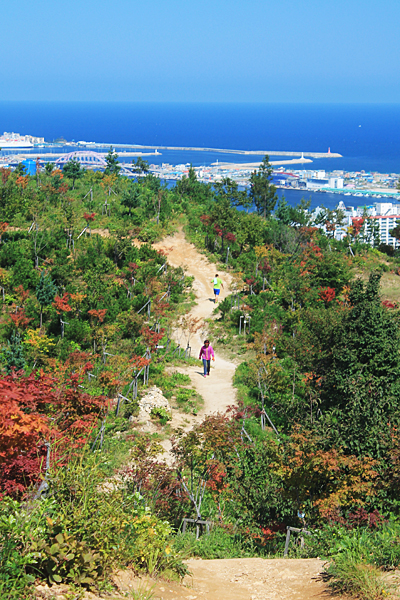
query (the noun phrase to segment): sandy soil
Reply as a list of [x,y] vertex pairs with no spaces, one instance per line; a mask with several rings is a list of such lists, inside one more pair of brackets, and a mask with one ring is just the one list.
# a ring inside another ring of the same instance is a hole
[[[318,559],[276,559],[246,558],[242,559],[190,560],[186,562],[192,575],[186,578],[182,584],[164,581],[155,582],[148,579],[138,579],[131,570],[121,571],[113,578],[120,592],[109,596],[110,600],[122,598],[127,594],[131,597],[134,590],[139,591],[152,590],[153,600],[323,600],[332,597],[321,575],[324,563]],[[45,586],[36,586],[41,598],[65,600],[68,587],[62,585],[49,588]],[[100,600],[100,597],[93,593],[88,592],[82,598],[86,600]],[[147,597],[144,593],[142,597]]]
[[[198,252],[194,245],[186,241],[183,231],[179,230],[174,236],[169,237],[158,243],[154,244],[154,248],[161,249],[167,253],[168,262],[174,267],[183,266],[187,274],[195,278],[193,286],[196,296],[196,304],[189,313],[192,317],[199,318],[202,325],[200,329],[191,340],[192,356],[198,357],[201,346],[207,333],[207,328],[204,320],[211,317],[215,307],[213,291],[212,279],[218,271],[216,265],[209,262],[207,258]],[[211,375],[205,379],[202,374],[202,366],[192,366],[179,370],[186,373],[190,376],[193,387],[197,390],[204,399],[204,408],[197,416],[197,420],[202,420],[205,414],[216,412],[224,412],[228,406],[234,404],[236,399],[236,391],[233,387],[232,380],[236,367],[234,363],[216,355],[216,361],[211,363]],[[219,273],[224,286],[221,291],[220,302],[228,294],[231,278],[229,274]],[[175,331],[175,338],[179,335],[179,331]]]

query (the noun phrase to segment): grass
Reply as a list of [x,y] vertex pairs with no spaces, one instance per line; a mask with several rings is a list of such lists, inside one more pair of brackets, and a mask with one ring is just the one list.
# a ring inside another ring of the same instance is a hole
[[149,586],[147,582],[141,581],[137,588],[129,591],[129,597],[135,600],[152,600],[154,597],[154,590],[155,584]]
[[[168,375],[164,374],[160,375],[152,379],[151,384],[160,387],[165,397],[169,400],[175,400],[177,407],[185,413],[197,414],[204,402],[203,398],[192,388],[187,388],[191,383],[190,376],[176,372],[174,372]],[[185,361],[185,363],[194,361],[194,364],[198,365],[198,361],[194,359],[189,359],[189,361]]]
[[394,273],[388,272],[390,273],[383,273],[381,281],[381,288],[382,298],[385,300],[389,300],[394,301],[400,303],[400,276]]
[[391,591],[382,573],[376,566],[368,564],[364,562],[360,562],[359,557],[346,553],[338,556],[334,559],[326,571],[332,578],[330,585],[336,592],[343,593],[348,593],[362,600],[382,600],[388,597]]
[[199,557],[203,559],[219,559],[249,557],[259,556],[264,554],[263,550],[255,546],[249,536],[243,536],[232,532],[220,527],[216,526],[211,531],[209,535],[203,534],[197,539],[194,531],[189,531],[184,534],[180,534],[175,537],[174,548],[183,555],[185,560],[191,557]]

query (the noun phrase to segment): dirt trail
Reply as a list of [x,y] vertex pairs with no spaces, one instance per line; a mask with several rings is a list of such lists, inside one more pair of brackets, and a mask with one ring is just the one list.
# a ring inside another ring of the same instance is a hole
[[[278,559],[245,558],[241,559],[190,560],[186,562],[191,573],[181,584],[162,580],[156,581],[147,578],[139,579],[132,570],[119,571],[113,578],[120,592],[106,596],[112,600],[119,600],[125,597],[136,597],[133,591],[142,592],[144,598],[151,597],[155,600],[329,600],[332,596],[321,574],[324,570],[324,563],[319,559]],[[57,585],[50,588],[46,585],[41,585],[36,588],[40,594],[38,597],[48,600],[65,600],[67,592],[71,593],[69,586]],[[81,600],[101,600],[105,598],[90,592],[85,592]],[[146,595],[145,590],[152,590],[152,596]]]
[[[193,289],[196,295],[196,304],[188,314],[203,321],[211,316],[215,307],[214,302],[212,279],[218,271],[216,265],[212,263],[203,255],[198,252],[194,245],[187,241],[181,229],[173,236],[167,237],[161,242],[154,244],[155,249],[166,251],[168,262],[175,267],[183,266],[187,274],[194,277]],[[191,366],[177,370],[189,375],[193,386],[204,399],[204,406],[195,419],[191,417],[190,421],[201,421],[206,414],[217,412],[224,412],[227,407],[235,403],[236,397],[236,391],[232,384],[232,381],[236,366],[233,362],[226,360],[216,353],[216,361],[212,362],[210,377],[203,378],[201,366]],[[192,356],[198,357],[206,332],[206,326],[204,326],[191,338]],[[219,273],[225,287],[221,291],[220,302],[228,294],[232,276],[226,273]]]
[[[328,600],[331,596],[328,588],[321,575],[324,570],[324,562],[319,559],[278,559],[245,558],[241,559],[190,560],[186,561],[192,576],[186,577],[183,584],[161,581],[156,583],[153,590],[154,599],[167,600],[317,600]],[[139,581],[126,571],[118,574],[117,580],[121,590],[137,589]]]
[[[131,597],[134,590],[152,589],[154,600],[326,600],[332,597],[321,576],[324,563],[318,559],[278,559],[245,558],[241,559],[226,559],[204,560],[192,559],[186,562],[191,573],[182,584],[164,581],[141,580],[129,569],[116,574],[115,581],[121,593],[109,597],[118,600],[127,594]],[[211,317],[214,308],[211,279],[217,271],[215,265],[209,262],[207,258],[199,253],[194,246],[186,241],[183,232],[179,230],[177,234],[154,245],[157,249],[162,249],[167,252],[169,263],[174,266],[184,266],[187,273],[195,277],[194,286],[197,303],[189,314],[204,319]],[[197,421],[201,421],[206,414],[224,410],[236,400],[235,390],[232,385],[235,364],[217,355],[215,366],[209,378],[203,379],[200,367],[187,366],[177,370],[189,374],[194,388],[203,396],[205,403],[203,410],[195,417],[175,415],[172,423],[173,427],[183,425],[187,430]],[[41,598],[55,598],[65,600],[66,586],[55,586],[50,589],[43,585],[37,587]],[[200,331],[192,341],[192,354],[197,356],[203,340],[204,332]],[[222,295],[222,299],[227,294],[231,277],[224,273],[221,277],[225,286]],[[87,592],[82,596],[86,600],[101,600],[100,596]],[[170,449],[169,441],[163,444],[166,450]]]

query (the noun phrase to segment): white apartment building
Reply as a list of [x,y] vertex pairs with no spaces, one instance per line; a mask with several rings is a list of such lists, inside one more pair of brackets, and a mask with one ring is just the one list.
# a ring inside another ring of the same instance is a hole
[[[396,249],[400,248],[400,241],[390,235],[389,231],[396,227],[398,220],[400,223],[400,205],[387,202],[378,202],[366,207],[359,207],[355,208],[352,206],[346,207],[342,201],[340,201],[337,208],[343,211],[345,218],[342,226],[337,228],[335,232],[335,238],[340,240],[346,237],[348,227],[352,226],[352,219],[362,217],[367,213],[370,218],[378,222],[379,228],[379,235],[380,243],[392,246]],[[320,211],[316,208],[316,215]],[[325,227],[322,228],[326,231]]]

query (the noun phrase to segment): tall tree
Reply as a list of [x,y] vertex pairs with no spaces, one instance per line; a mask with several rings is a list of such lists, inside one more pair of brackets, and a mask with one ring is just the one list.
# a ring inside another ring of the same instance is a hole
[[13,332],[6,348],[3,353],[4,358],[6,362],[6,367],[7,373],[11,373],[14,368],[17,371],[24,370],[26,365],[24,354],[24,350],[22,345],[21,338],[20,334],[17,332]]
[[133,158],[132,164],[132,168],[133,172],[140,174],[143,173],[148,173],[149,171],[149,163],[139,156],[136,161]]
[[36,296],[38,301],[40,305],[40,327],[42,327],[43,313],[43,308],[50,305],[53,302],[57,292],[57,288],[52,279],[51,278],[50,274],[47,274],[43,271],[36,289]]
[[328,359],[318,373],[322,378],[320,407],[326,421],[331,425],[331,434],[352,452],[358,455],[368,455],[381,458],[383,454],[390,428],[388,424],[396,427],[400,421],[400,345],[399,318],[396,313],[382,305],[379,293],[380,274],[372,273],[366,286],[361,280],[354,281],[349,294],[350,309],[345,312],[341,326],[336,327],[333,337],[325,341],[329,346]]
[[215,198],[217,202],[223,199],[229,199],[231,206],[241,206],[247,209],[251,207],[252,203],[252,199],[248,195],[245,190],[239,190],[238,184],[234,181],[229,178],[224,178],[221,182],[217,182],[213,185],[215,192]]
[[72,179],[73,185],[74,190],[75,181],[81,177],[85,173],[85,169],[81,165],[79,161],[74,159],[69,161],[64,165],[63,169],[63,173],[70,179]]
[[135,181],[131,181],[127,188],[124,191],[121,200],[121,204],[127,208],[129,216],[131,216],[131,210],[140,206],[140,189],[139,184]]
[[260,214],[265,218],[270,215],[273,210],[278,199],[276,188],[272,183],[272,168],[269,162],[269,156],[266,154],[258,170],[253,172],[250,177],[250,182],[251,186],[250,191],[250,196],[255,204],[258,212]]
[[109,152],[105,158],[107,165],[107,166],[103,172],[107,175],[114,175],[118,176],[121,170],[121,168],[119,164],[118,155],[115,151],[114,151],[112,146],[110,146]]

